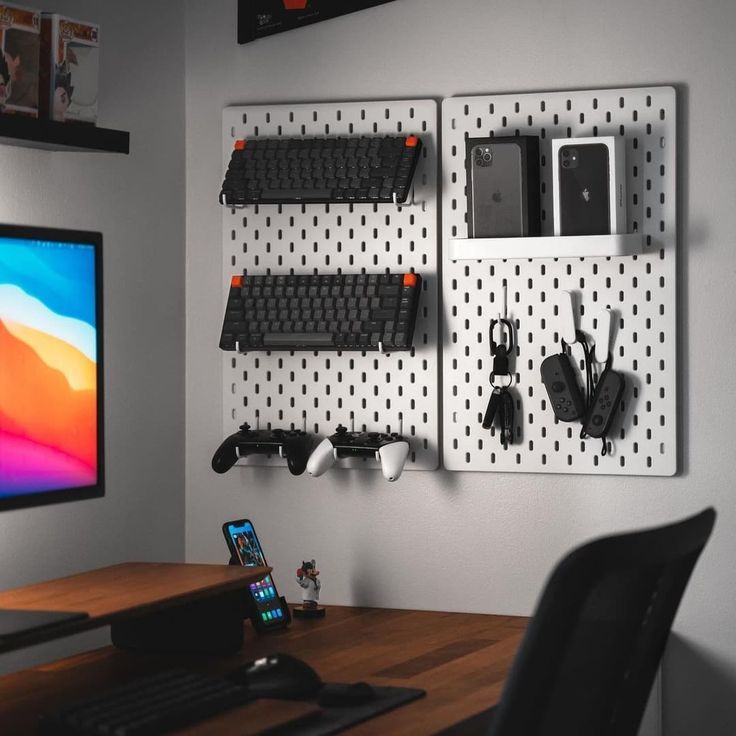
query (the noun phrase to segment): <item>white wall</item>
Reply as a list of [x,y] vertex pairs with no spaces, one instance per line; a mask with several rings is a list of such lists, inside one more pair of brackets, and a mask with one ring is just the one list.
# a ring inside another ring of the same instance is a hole
[[[736,271],[736,188],[733,122],[736,117],[734,88],[736,7],[730,0],[625,0],[616,4],[594,0],[546,3],[535,0],[404,0],[238,48],[235,42],[236,2],[220,3],[216,13],[206,0],[187,0],[187,56],[187,375],[186,552],[190,561],[218,561],[227,558],[219,527],[224,520],[248,516],[255,521],[284,593],[297,597],[290,573],[306,554],[316,557],[322,571],[325,602],[528,614],[551,566],[570,547],[591,536],[668,521],[714,504],[719,513],[718,527],[686,593],[663,668],[665,735],[732,734],[736,721],[736,534],[736,503],[732,489],[733,434],[727,422],[736,409],[730,356],[736,351],[736,299],[731,281]],[[216,200],[223,173],[220,162],[221,110],[228,104],[397,98],[643,85],[676,84],[679,92],[680,334],[681,474],[675,478],[649,478],[412,472],[391,486],[376,473],[334,470],[320,479],[294,478],[285,470],[239,469],[218,477],[210,469],[210,457],[221,439],[221,355],[216,346],[222,319],[221,212]]]
[[[104,239],[106,494],[105,498],[2,513],[0,519],[0,590],[126,560],[177,560],[184,556],[183,432],[184,412],[184,256],[184,24],[180,3],[170,0],[155,2],[99,3],[92,0],[56,0],[55,10],[76,17],[101,23],[100,125],[131,131],[130,156],[94,153],[51,152],[0,146],[0,222],[100,230]],[[0,672],[50,658],[106,639],[104,632],[0,657]]]

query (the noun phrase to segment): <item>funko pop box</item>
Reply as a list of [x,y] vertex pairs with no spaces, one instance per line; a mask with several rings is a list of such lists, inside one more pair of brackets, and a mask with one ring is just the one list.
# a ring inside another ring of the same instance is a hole
[[43,118],[64,122],[72,121],[95,124],[97,120],[99,77],[99,26],[93,23],[71,19],[54,13],[43,13],[41,17],[40,110]]
[[0,112],[34,117],[38,117],[39,99],[39,54],[40,32],[40,10],[0,2]]

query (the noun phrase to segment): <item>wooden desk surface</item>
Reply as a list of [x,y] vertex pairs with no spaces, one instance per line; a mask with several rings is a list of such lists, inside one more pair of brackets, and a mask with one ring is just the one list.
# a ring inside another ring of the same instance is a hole
[[[184,655],[168,656],[132,654],[108,647],[0,678],[0,732],[32,735],[38,712],[98,692],[150,672],[174,666],[186,666],[213,672],[226,672],[255,657],[276,652],[285,652],[305,660],[328,682],[350,682],[363,680],[374,684],[424,688],[428,696],[351,729],[350,734],[432,734],[488,708],[497,702],[507,672],[529,619],[519,617],[330,606],[325,619],[312,621],[296,620],[286,631],[257,638],[247,624],[245,647],[239,654],[223,657]],[[253,704],[231,712],[218,729],[215,723],[206,722],[199,728],[189,728],[186,733],[214,735],[240,733],[233,724],[255,723],[255,718],[270,717],[286,704],[270,706],[264,702],[258,704],[259,714]]]
[[[102,568],[79,574],[0,592],[0,608],[28,610],[36,609],[60,612],[78,611],[89,613],[88,619],[70,623],[49,632],[39,632],[20,645],[25,646],[106,625],[133,615],[148,613],[213,595],[243,588],[271,571],[271,567],[247,567],[222,565],[132,562]],[[0,653],[19,647],[19,645],[0,647]]]

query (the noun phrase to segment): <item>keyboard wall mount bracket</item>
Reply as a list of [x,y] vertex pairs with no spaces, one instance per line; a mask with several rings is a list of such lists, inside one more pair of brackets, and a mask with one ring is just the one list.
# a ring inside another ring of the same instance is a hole
[[[393,194],[394,205],[399,208],[406,207],[421,206],[424,210],[425,201],[420,201],[415,199],[415,188],[412,186],[404,202],[398,202],[396,193]],[[234,203],[229,204],[224,201],[222,195],[220,195],[219,200],[220,204],[235,209],[245,209],[251,206],[266,206],[264,205],[254,205]],[[355,204],[355,202],[347,202],[344,204]],[[358,202],[358,204],[371,204],[369,203],[364,203]],[[311,203],[304,202],[305,205]]]

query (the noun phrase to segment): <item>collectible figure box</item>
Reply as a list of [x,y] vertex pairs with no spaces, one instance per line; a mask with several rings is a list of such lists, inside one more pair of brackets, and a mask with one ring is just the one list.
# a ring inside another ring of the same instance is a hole
[[39,89],[39,71],[40,11],[0,2],[0,112],[18,114],[34,117],[38,117]]
[[99,25],[70,19],[53,13],[43,13],[41,21],[40,106],[41,117],[58,121],[76,121],[95,124],[97,119],[98,82],[99,74]]
[[393,0],[239,0],[238,11],[238,43],[244,44],[260,38],[382,4]]

